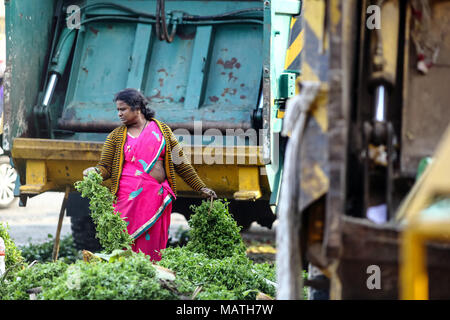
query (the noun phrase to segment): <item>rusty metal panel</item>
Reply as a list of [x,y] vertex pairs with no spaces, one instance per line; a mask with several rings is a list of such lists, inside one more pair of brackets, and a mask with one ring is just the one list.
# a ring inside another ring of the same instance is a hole
[[52,0],[17,0],[13,1],[7,0],[5,4],[6,52],[7,57],[6,61],[4,101],[4,136],[2,148],[6,151],[10,151],[13,137],[25,135],[31,130],[32,122],[32,109],[36,102],[46,61],[46,56],[52,35],[51,31],[53,14],[56,1]]
[[[95,121],[114,122],[117,118],[112,100],[113,94],[124,88],[131,87],[142,90],[160,121],[182,123],[196,121],[210,121],[219,125],[223,122],[251,124],[251,116],[258,103],[262,71],[262,45],[263,35],[261,14],[262,3],[253,1],[167,1],[166,6],[167,12],[185,11],[192,15],[215,15],[237,10],[255,9],[256,18],[240,15],[235,23],[220,24],[216,21],[208,25],[181,23],[177,26],[175,39],[170,43],[158,40],[153,24],[143,24],[136,21],[123,23],[100,20],[87,24],[85,31],[78,34],[72,67],[60,124],[68,123],[81,125]],[[127,2],[127,7],[151,13],[155,12],[156,1]],[[109,8],[98,8],[86,12],[86,18],[99,18],[109,13],[120,14]],[[88,0],[88,5],[102,2],[96,0]]]
[[[450,100],[450,92],[449,88],[450,78],[450,1],[430,1],[431,9],[431,23],[430,28],[423,31],[426,41],[437,46],[437,59],[425,75],[417,70],[419,56],[413,37],[420,37],[414,33],[409,36],[408,49],[404,54],[408,55],[405,73],[405,86],[403,94],[403,104],[401,169],[404,174],[415,176],[420,160],[424,157],[432,155],[445,130],[450,122],[450,114],[448,104]],[[410,25],[414,26],[414,14]],[[424,43],[418,39],[419,45]]]

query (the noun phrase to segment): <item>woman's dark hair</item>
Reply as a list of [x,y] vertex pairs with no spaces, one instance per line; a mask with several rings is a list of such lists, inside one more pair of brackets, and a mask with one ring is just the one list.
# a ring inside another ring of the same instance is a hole
[[135,110],[139,109],[143,114],[148,121],[155,116],[155,111],[149,107],[147,107],[148,101],[144,95],[139,91],[135,89],[131,88],[126,88],[115,94],[113,102],[122,101],[130,106],[131,110],[135,111]]

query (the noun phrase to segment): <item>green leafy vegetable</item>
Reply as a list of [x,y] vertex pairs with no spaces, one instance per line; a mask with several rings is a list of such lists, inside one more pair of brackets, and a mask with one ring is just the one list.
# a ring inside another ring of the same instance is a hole
[[26,293],[26,290],[38,287],[48,288],[53,286],[53,280],[60,276],[67,269],[68,265],[60,260],[56,262],[52,262],[40,264],[40,263],[33,265],[32,267],[26,268],[16,273],[14,279],[5,281],[0,287],[0,300],[28,300],[30,295]]
[[[219,259],[213,259],[202,253],[191,252],[187,247],[179,247],[177,248],[168,248],[162,251],[162,259],[157,263],[176,272],[177,277],[181,278],[191,283],[190,291],[192,293],[195,287],[202,286],[202,291],[198,294],[197,299],[227,299],[254,299],[257,291],[260,291],[273,296],[275,293],[275,287],[265,280],[275,281],[275,274],[273,266],[266,265],[257,267],[248,258],[243,255],[236,255]],[[247,296],[243,294],[249,290],[257,290]]]
[[246,249],[240,234],[240,229],[228,211],[228,205],[226,201],[217,200],[212,203],[204,200],[200,206],[191,206],[193,213],[188,222],[191,228],[189,241],[185,247],[167,248],[162,251],[162,259],[157,264],[175,271],[178,279],[178,283],[184,285],[185,294],[192,293],[197,288],[202,287],[195,299],[216,300],[245,299],[254,299],[259,291],[275,296],[275,288],[273,284],[275,280],[275,269],[273,265],[265,264],[254,264],[246,255]]
[[186,249],[199,253],[204,253],[210,258],[219,259],[236,255],[244,256],[246,249],[244,244],[240,235],[240,229],[228,210],[228,202],[219,200],[215,200],[212,204],[208,201],[204,201],[198,206],[190,206],[194,213],[190,218],[188,223],[191,228],[189,241]]
[[[117,233],[123,233],[124,221],[115,219],[112,224],[118,229],[111,232],[111,220],[100,220],[100,214],[118,217],[112,211],[112,197],[108,197],[104,189],[97,188],[102,181],[92,173],[78,186],[85,196],[90,196],[94,221],[98,219],[99,238],[105,236],[110,251],[96,254],[98,258],[87,262],[79,260],[71,264],[61,261],[39,264],[20,270],[0,288],[0,299],[28,299],[27,289],[42,287],[42,292],[37,295],[37,299],[60,300],[92,300],[185,299],[216,300],[255,299],[258,293],[262,292],[271,296],[275,296],[275,266],[271,264],[256,264],[245,255],[245,247],[239,233],[240,229],[228,211],[227,203],[222,201],[206,202],[197,207],[192,207],[194,213],[189,221],[191,238],[186,246],[162,249],[162,259],[155,264],[142,253],[136,253],[130,250],[123,251],[124,241],[117,245]],[[36,255],[45,256],[49,248],[34,249]]]
[[70,265],[62,276],[55,279],[52,286],[42,291],[41,299],[58,300],[62,299],[67,300],[125,300],[174,299],[176,296],[168,289],[163,287],[156,277],[155,269],[148,257],[141,253],[132,253],[128,258],[120,258],[112,262],[101,262],[87,263],[82,261],[78,261],[74,264]]
[[96,226],[96,236],[99,240],[103,248],[105,253],[110,253],[117,249],[129,249],[133,242],[133,240],[127,231],[127,224],[124,219],[120,217],[120,213],[115,213],[113,205],[114,197],[107,187],[102,185],[102,178],[98,173],[91,171],[84,177],[83,181],[79,181],[75,183],[75,188],[81,193],[82,197],[88,197],[90,206],[91,216]]

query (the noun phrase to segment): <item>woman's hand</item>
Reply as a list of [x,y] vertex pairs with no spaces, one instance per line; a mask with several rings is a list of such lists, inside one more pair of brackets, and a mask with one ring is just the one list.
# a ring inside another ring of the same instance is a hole
[[217,196],[215,192],[211,189],[205,187],[200,190],[201,191],[203,196],[207,198],[217,198]]
[[98,173],[100,173],[98,169],[95,167],[90,167],[86,169],[83,172],[83,176],[87,176],[89,172],[94,171]]

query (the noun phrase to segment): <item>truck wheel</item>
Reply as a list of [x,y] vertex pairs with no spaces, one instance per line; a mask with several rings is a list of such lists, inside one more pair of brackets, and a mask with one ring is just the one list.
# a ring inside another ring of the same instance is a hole
[[234,202],[230,202],[230,211],[238,226],[242,227],[240,231],[248,231],[252,223],[252,222],[256,220],[255,216],[252,214],[251,207],[248,203],[241,203],[237,201],[232,201]]
[[[264,200],[250,201],[245,201],[229,200],[229,210],[238,225],[242,227],[241,231],[245,231],[249,229],[253,221],[257,222],[261,225],[270,229],[276,218],[269,206],[269,202]],[[203,199],[199,198],[179,198],[173,203],[172,212],[176,212],[184,215],[188,221],[192,212],[189,207],[192,205],[200,205]]]
[[231,200],[229,207],[230,213],[232,214],[238,225],[242,227],[242,231],[246,231],[250,228],[251,224],[255,221],[262,226],[266,227],[271,229],[273,223],[276,219],[276,216],[272,212],[269,205],[269,201],[265,200],[249,201],[243,201]]
[[88,198],[82,198],[80,193],[75,191],[76,192],[70,192],[69,195],[66,206],[66,214],[71,220],[71,225],[72,235],[76,249],[81,250],[87,250],[93,252],[97,252],[102,250],[99,240],[95,236],[96,234],[95,225],[90,215],[89,202]]
[[98,252],[102,250],[99,240],[95,236],[96,232],[94,223],[90,216],[71,216],[71,225],[72,235],[76,249],[81,250],[87,250],[93,252]]
[[7,208],[12,204],[15,199],[14,194],[15,185],[17,177],[17,173],[15,169],[10,165],[9,161],[6,162],[1,160],[0,165],[0,208]]

